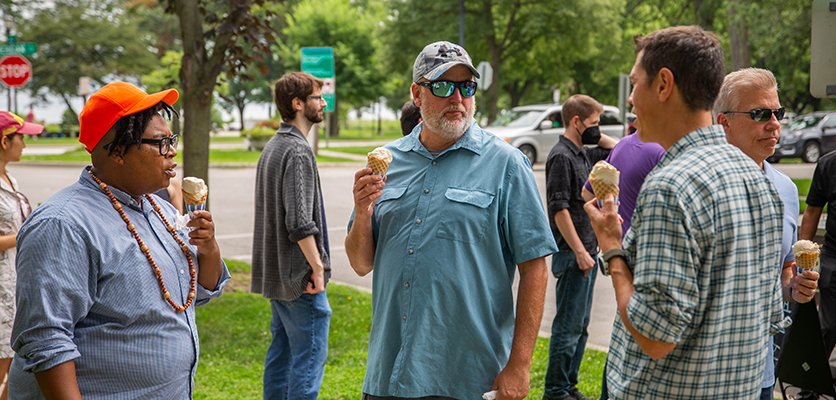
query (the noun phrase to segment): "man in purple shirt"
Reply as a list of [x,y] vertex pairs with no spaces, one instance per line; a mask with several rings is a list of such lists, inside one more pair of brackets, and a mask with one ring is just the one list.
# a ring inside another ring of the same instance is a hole
[[[663,147],[656,143],[643,143],[635,133],[624,138],[616,144],[607,158],[606,161],[615,167],[620,172],[618,213],[623,218],[622,227],[623,236],[629,231],[633,212],[639,192],[647,174],[651,171],[666,153]],[[595,197],[588,179],[582,191],[582,195],[587,202]]]

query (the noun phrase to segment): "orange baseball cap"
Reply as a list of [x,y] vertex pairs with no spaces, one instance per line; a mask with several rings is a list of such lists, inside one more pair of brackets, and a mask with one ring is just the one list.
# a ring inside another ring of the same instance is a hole
[[133,114],[147,109],[162,101],[172,106],[179,98],[179,93],[174,89],[169,89],[150,95],[131,84],[124,82],[115,82],[104,86],[90,97],[79,116],[80,124],[79,141],[84,145],[89,154],[117,121],[124,116]]

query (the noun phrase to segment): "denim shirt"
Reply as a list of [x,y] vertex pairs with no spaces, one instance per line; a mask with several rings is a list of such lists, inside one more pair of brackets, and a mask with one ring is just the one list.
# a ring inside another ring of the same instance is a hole
[[[160,285],[146,257],[109,199],[85,169],[78,182],[58,192],[36,209],[23,226],[17,239],[18,259],[17,313],[12,336],[12,346],[17,353],[10,372],[10,398],[43,399],[32,373],[46,370],[68,361],[74,361],[78,384],[84,399],[128,399],[147,398],[188,399],[192,396],[199,349],[198,331],[195,322],[195,308],[220,295],[230,276],[225,266],[216,288],[205,288],[196,282],[196,296],[193,305],[179,314],[163,298]],[[143,197],[141,210],[131,197],[115,188],[109,187],[162,273],[162,278],[175,304],[186,304],[190,288],[189,261],[148,200]],[[173,206],[156,198],[168,222],[173,224],[175,212]],[[198,270],[196,247],[189,244],[192,260]],[[188,243],[188,230],[175,231],[184,243]]]
[[409,135],[385,146],[393,154],[386,185],[374,208],[372,225],[376,248],[373,285],[373,320],[363,392],[377,396],[420,397],[435,395],[466,399],[478,398],[490,389],[493,381],[508,361],[514,331],[515,315],[512,287],[516,264],[552,254],[557,251],[529,162],[522,153],[478,126],[475,121],[458,141],[434,158],[419,140],[422,123]]

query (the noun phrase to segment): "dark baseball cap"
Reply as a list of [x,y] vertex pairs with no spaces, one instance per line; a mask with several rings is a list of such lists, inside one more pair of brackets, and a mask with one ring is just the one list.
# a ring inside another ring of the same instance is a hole
[[413,71],[413,82],[417,82],[422,78],[432,81],[437,79],[451,68],[457,65],[463,65],[467,66],[477,79],[481,77],[474,66],[470,57],[463,47],[447,41],[440,41],[428,45],[421,51],[414,62]]

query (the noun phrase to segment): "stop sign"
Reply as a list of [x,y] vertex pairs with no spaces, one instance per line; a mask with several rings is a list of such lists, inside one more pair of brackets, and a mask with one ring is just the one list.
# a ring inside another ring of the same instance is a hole
[[31,77],[31,64],[25,57],[18,55],[9,55],[0,59],[0,80],[8,87],[20,87],[27,83]]

